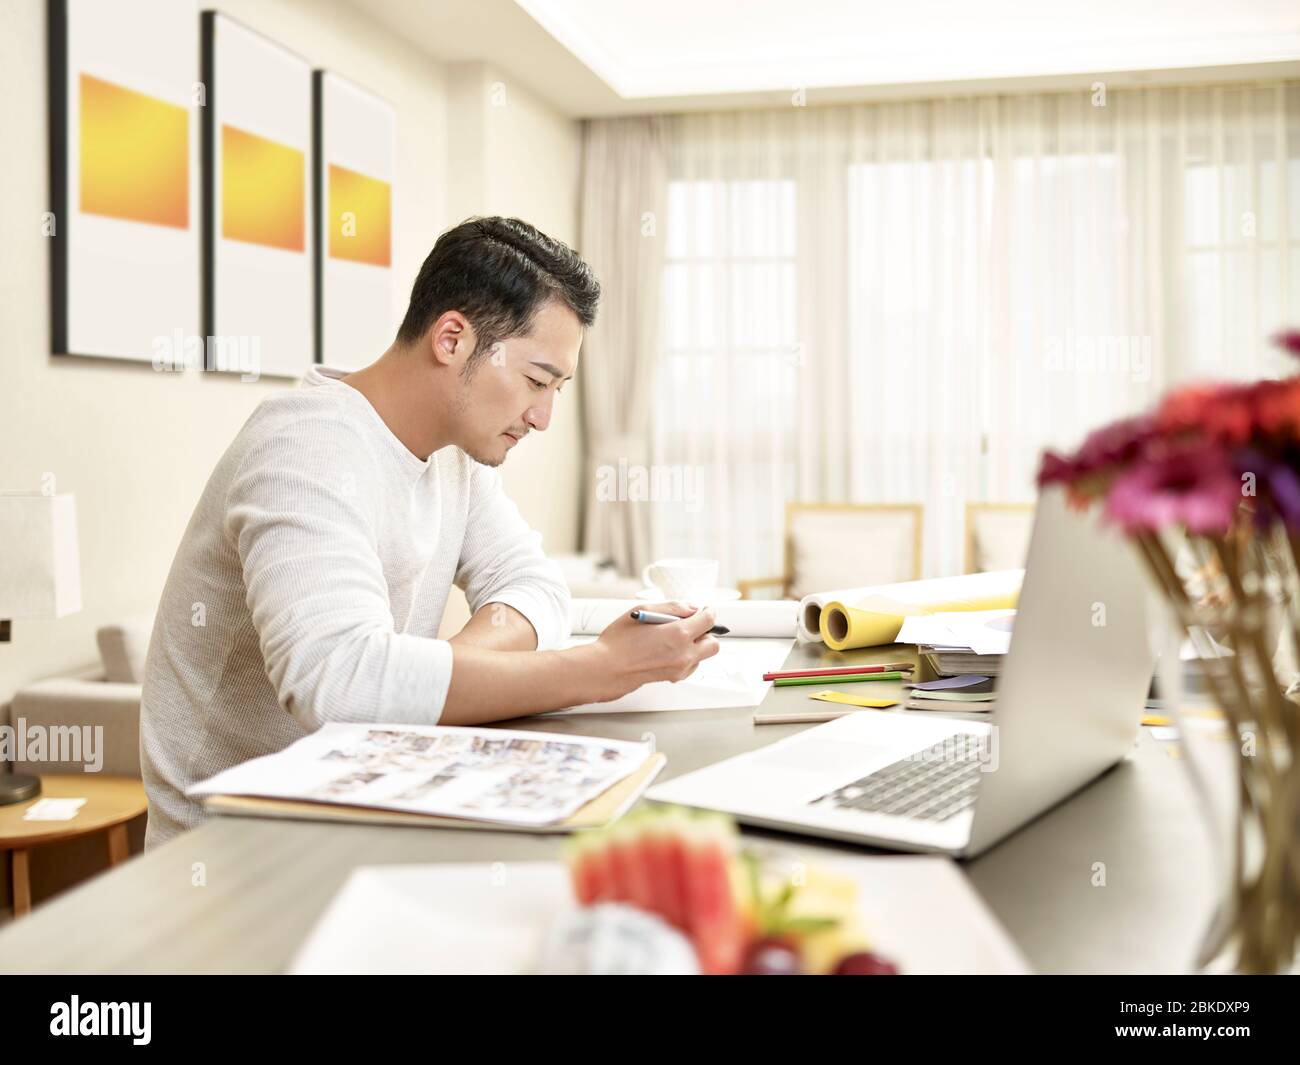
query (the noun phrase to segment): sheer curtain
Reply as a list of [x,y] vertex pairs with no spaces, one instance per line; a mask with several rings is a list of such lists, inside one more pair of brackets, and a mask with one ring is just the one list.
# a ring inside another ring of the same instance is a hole
[[1091,427],[1151,403],[1169,384],[1185,379],[1287,372],[1265,341],[1269,333],[1300,318],[1300,82],[985,98],[677,116],[664,119],[666,162],[656,400],[650,426],[654,468],[696,489],[654,499],[651,508],[653,553],[716,555],[728,581],[780,572],[785,501],[924,503],[926,511],[924,570],[930,576],[959,571],[965,501],[1030,501],[1041,448],[1073,444]]

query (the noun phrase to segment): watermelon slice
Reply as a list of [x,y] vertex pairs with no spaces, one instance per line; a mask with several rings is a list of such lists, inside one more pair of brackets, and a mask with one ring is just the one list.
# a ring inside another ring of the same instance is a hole
[[611,889],[608,873],[605,842],[599,833],[591,831],[576,834],[566,841],[564,855],[569,871],[575,897],[580,906],[590,906],[609,898]]
[[695,946],[703,972],[714,975],[739,973],[752,932],[752,926],[743,910],[738,888],[743,881],[739,876],[738,841],[734,823],[728,818],[713,814],[705,814],[686,821],[685,872],[685,895],[687,910],[687,931]]
[[622,844],[627,893],[626,901],[645,912],[656,913],[653,882],[654,870],[650,848],[651,826],[657,818],[643,809],[626,818],[614,829],[614,838]]

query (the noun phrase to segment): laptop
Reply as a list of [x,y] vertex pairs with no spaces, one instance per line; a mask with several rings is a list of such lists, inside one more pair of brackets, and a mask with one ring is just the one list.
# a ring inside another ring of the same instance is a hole
[[1068,508],[1059,488],[1040,495],[1010,647],[1002,668],[995,707],[983,721],[954,718],[933,712],[856,712],[763,747],[664,782],[646,793],[654,801],[727,812],[743,823],[899,850],[973,857],[1083,787],[1125,756],[1136,737],[1154,663],[1146,626],[1146,578],[1135,547],[1091,516]]

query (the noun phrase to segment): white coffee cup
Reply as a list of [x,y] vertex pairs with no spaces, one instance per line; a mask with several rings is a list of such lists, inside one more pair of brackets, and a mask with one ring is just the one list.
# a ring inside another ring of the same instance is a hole
[[706,598],[716,590],[720,566],[718,560],[701,558],[670,558],[656,561],[645,567],[642,576],[646,585],[657,588],[668,599],[677,599],[689,601]]

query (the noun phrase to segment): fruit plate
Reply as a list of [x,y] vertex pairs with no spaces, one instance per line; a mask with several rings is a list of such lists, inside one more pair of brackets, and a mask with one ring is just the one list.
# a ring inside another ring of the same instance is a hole
[[[544,938],[553,921],[575,908],[567,868],[558,862],[362,866],[355,870],[320,918],[286,971],[292,974],[523,974],[535,971]],[[943,857],[818,857],[818,865],[851,875],[858,881],[863,920],[873,941],[872,949],[894,961],[902,973],[1005,974],[1030,972],[1026,961],[954,863]]]

